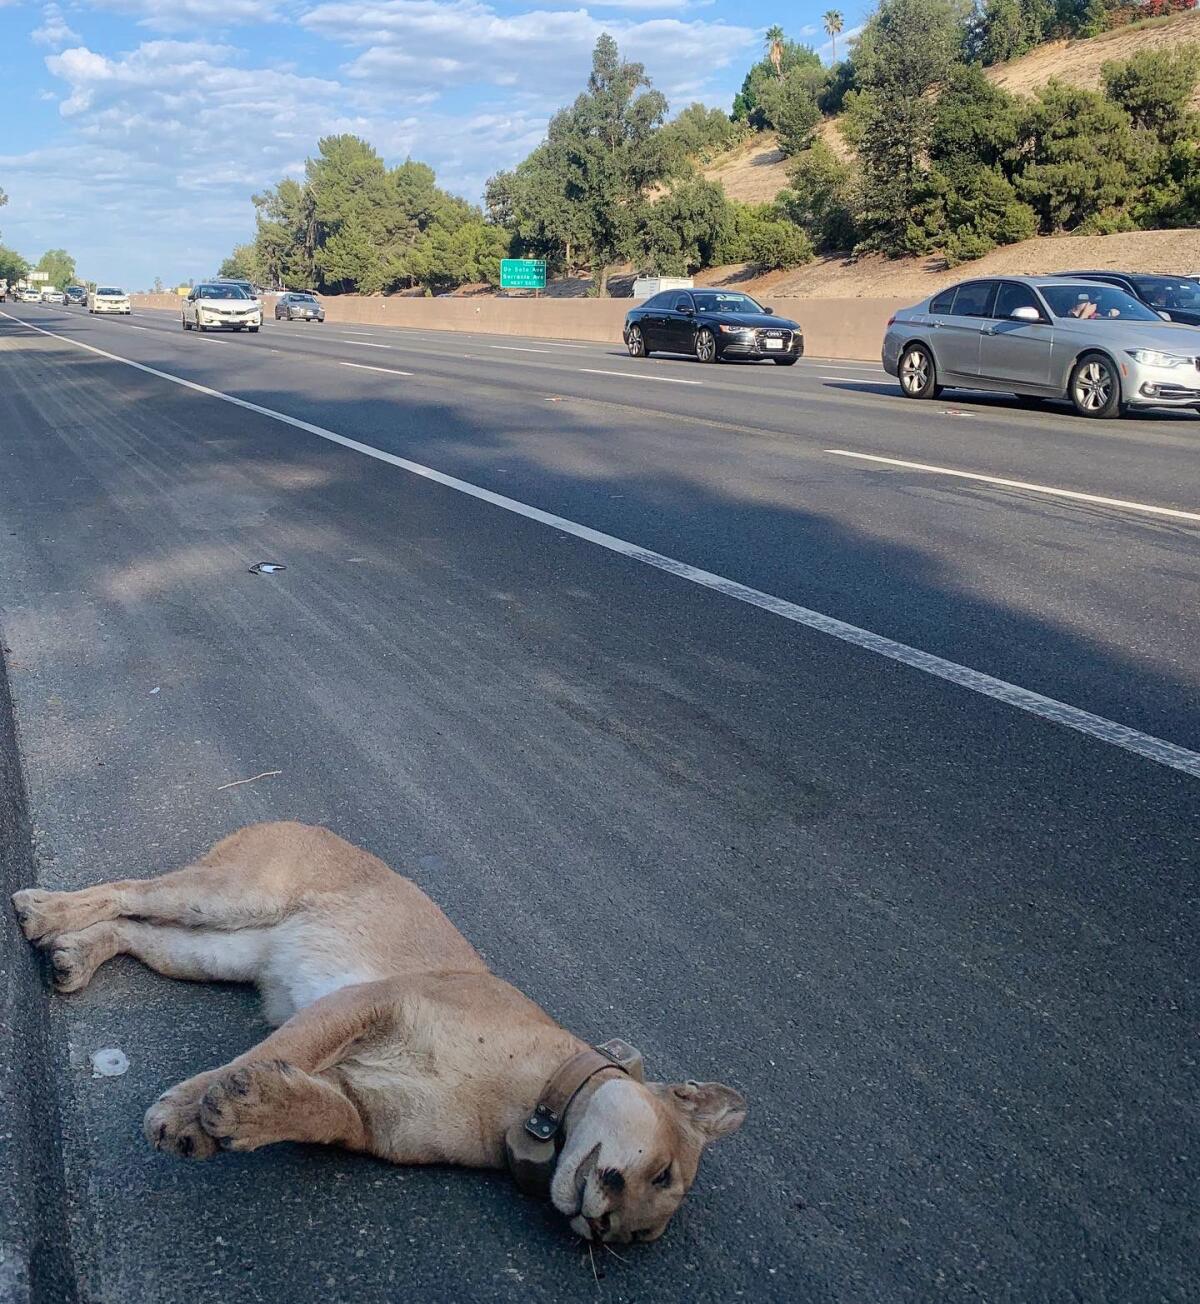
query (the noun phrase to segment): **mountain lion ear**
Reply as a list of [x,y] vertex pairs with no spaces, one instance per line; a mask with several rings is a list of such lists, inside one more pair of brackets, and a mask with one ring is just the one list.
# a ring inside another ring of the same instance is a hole
[[701,1083],[690,1080],[681,1084],[673,1084],[669,1090],[669,1097],[686,1122],[699,1132],[706,1144],[736,1131],[744,1121],[748,1107],[743,1096],[732,1088],[719,1083]]

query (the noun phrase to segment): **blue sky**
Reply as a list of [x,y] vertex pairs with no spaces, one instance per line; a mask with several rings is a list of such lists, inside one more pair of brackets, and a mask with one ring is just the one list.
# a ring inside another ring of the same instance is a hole
[[[695,99],[727,108],[772,22],[829,55],[819,17],[831,4],[795,0],[246,0],[0,0],[0,186],[10,197],[0,214],[0,239],[34,261],[46,247],[65,247],[76,257],[81,275],[140,287],[212,274],[223,255],[253,231],[252,194],[287,174],[299,175],[319,136],[346,130],[364,136],[393,164],[409,156],[429,162],[445,187],[477,201],[488,174],[519,161],[542,137],[549,114],[583,87],[596,34],[608,29],[629,57],[639,59],[676,110]],[[848,35],[868,5],[841,6]]]

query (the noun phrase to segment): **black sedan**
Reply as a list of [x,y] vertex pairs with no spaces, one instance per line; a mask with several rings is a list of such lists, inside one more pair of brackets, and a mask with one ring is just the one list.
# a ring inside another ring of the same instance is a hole
[[804,353],[803,329],[795,321],[775,316],[772,309],[739,292],[706,289],[666,291],[656,295],[627,313],[623,335],[630,356],[644,357],[655,351],[693,355],[699,362],[712,363],[722,359],[769,359],[781,366],[792,366]]
[[64,297],[66,305],[81,306],[86,307],[87,303],[87,292],[86,288],[72,285],[66,288],[64,292]]
[[1200,327],[1200,286],[1189,276],[1176,277],[1164,275],[1113,271],[1087,271],[1064,274],[1116,286],[1172,322]]
[[325,318],[324,309],[314,295],[308,292],[290,292],[284,294],[277,300],[274,311],[275,319],[298,320],[323,322]]

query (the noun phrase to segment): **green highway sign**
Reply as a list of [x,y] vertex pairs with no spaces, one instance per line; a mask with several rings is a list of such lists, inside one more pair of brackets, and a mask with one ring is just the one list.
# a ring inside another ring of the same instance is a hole
[[501,288],[519,288],[540,290],[546,287],[546,260],[522,259],[501,259],[500,277]]

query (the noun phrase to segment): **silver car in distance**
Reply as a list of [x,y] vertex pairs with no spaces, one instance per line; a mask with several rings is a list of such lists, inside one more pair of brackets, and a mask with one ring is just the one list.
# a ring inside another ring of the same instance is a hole
[[900,311],[889,321],[882,350],[883,368],[898,379],[904,396],[915,399],[936,397],[944,386],[992,391],[1007,390],[1030,404],[1043,399],[1068,399],[1082,417],[1112,418],[1128,410],[1158,407],[1200,409],[1200,328],[1166,323],[1152,310],[1114,286],[1067,277],[1005,277],[967,281],[940,292],[912,308]]

